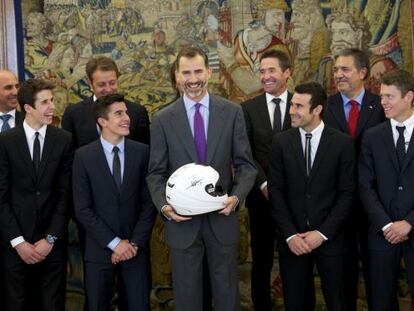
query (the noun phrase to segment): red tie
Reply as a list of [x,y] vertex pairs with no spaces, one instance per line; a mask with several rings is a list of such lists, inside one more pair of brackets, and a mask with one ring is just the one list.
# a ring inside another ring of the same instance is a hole
[[358,102],[354,100],[352,100],[348,102],[351,106],[350,113],[349,111],[348,126],[350,135],[355,139],[356,137],[357,131],[357,126],[359,117]]

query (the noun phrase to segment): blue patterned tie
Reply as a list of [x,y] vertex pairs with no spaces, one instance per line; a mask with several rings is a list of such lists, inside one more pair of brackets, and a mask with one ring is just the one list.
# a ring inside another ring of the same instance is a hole
[[12,116],[8,114],[4,114],[0,116],[0,118],[3,122],[1,129],[1,132],[3,132],[9,129],[10,129],[10,125],[9,125],[8,121],[11,117]]
[[201,103],[197,103],[195,106],[196,110],[194,117],[194,140],[196,147],[197,152],[199,161],[200,162],[198,163],[205,164],[206,160],[206,146],[207,148],[206,140],[203,117],[200,112]]

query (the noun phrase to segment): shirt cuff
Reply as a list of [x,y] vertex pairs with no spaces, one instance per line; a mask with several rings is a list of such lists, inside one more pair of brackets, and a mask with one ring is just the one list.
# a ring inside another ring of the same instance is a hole
[[113,251],[115,250],[115,249],[121,241],[122,240],[118,237],[116,237],[111,241],[109,242],[111,243],[108,243],[107,247]]
[[287,244],[292,238],[296,236],[296,234],[292,235],[286,239]]
[[11,240],[10,242],[12,247],[14,248],[18,245],[24,242],[25,242],[25,240],[23,236],[18,236],[20,237],[17,237]]
[[165,212],[164,214],[164,209],[169,205],[165,205],[161,208],[161,212],[164,217],[169,221],[173,220],[171,219],[173,218],[169,217]]
[[262,190],[262,192],[264,188],[267,187],[267,181],[263,182],[260,186],[260,190]]
[[393,223],[391,222],[387,224],[383,227],[382,226],[382,230],[383,232],[390,227]]
[[325,235],[320,232],[321,231],[316,230],[326,242],[328,239]]

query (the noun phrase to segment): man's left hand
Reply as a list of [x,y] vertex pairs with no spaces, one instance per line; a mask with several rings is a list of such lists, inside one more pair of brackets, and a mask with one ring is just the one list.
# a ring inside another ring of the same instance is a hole
[[53,244],[49,244],[46,239],[41,239],[34,244],[35,248],[36,251],[40,254],[45,257],[47,257],[53,248]]
[[219,210],[219,214],[224,214],[222,215],[228,216],[233,212],[236,207],[238,203],[238,200],[236,196],[229,196],[224,203],[224,207],[220,212]]
[[298,236],[302,237],[306,242],[312,249],[313,250],[319,247],[324,241],[323,237],[321,235],[318,231],[314,230],[315,231],[308,231],[304,233],[299,233]]

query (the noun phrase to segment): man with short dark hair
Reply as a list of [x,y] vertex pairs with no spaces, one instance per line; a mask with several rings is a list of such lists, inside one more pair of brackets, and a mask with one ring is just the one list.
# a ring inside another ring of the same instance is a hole
[[268,199],[267,177],[268,169],[268,157],[273,135],[279,132],[290,128],[289,106],[292,95],[287,91],[287,82],[291,73],[291,63],[289,58],[284,52],[276,50],[267,50],[260,57],[260,80],[264,89],[264,93],[242,104],[250,144],[252,148],[253,157],[258,171],[255,184],[246,199],[246,205],[248,209],[251,241],[252,261],[251,280],[251,294],[253,303],[256,310],[271,311],[271,272],[273,264],[276,236],[275,222],[271,216],[270,205]]
[[318,83],[312,82],[296,86],[291,102],[290,111],[292,129],[276,134],[273,139],[269,157],[268,183],[272,213],[280,233],[279,248],[279,262],[286,310],[314,310],[315,302],[313,268],[315,264],[321,278],[322,291],[329,310],[347,310],[344,290],[346,238],[344,224],[350,212],[355,186],[355,153],[351,138],[325,125],[321,118],[326,106],[326,93]]
[[399,310],[397,297],[400,260],[404,258],[406,274],[412,299],[414,299],[414,236],[413,232],[414,220],[414,198],[412,188],[414,181],[414,140],[412,135],[414,127],[414,116],[412,111],[414,99],[414,79],[411,74],[403,70],[395,70],[383,75],[381,83],[381,103],[384,109],[385,115],[389,120],[368,130],[362,140],[359,167],[359,185],[361,199],[368,217],[369,227],[368,233],[369,269],[371,283],[372,311],[388,311]]
[[[99,136],[99,130],[92,113],[92,109],[94,101],[103,96],[111,94],[118,93],[119,89],[119,79],[120,73],[116,64],[111,58],[103,57],[92,58],[86,65],[86,72],[90,88],[94,95],[74,105],[69,105],[64,112],[62,119],[62,128],[72,133],[74,141],[75,148],[82,146],[96,140]],[[128,138],[147,144],[149,144],[149,121],[147,111],[142,105],[125,100],[130,120],[130,131]]]
[[[252,159],[241,108],[220,97],[211,94],[207,91],[208,81],[211,75],[207,55],[197,47],[182,48],[177,57],[177,78],[184,87],[184,95],[171,104],[157,113],[153,118],[151,134],[151,153],[147,180],[155,205],[167,220],[165,224],[165,240],[170,249],[175,309],[179,311],[187,311],[202,310],[202,258],[207,255],[214,305],[216,311],[233,311],[240,310],[240,303],[237,278],[239,229],[237,205],[244,200],[256,177],[256,170]],[[184,217],[177,214],[172,206],[168,204],[165,194],[166,183],[170,175],[182,165],[197,162],[213,167],[220,175],[220,185],[229,196],[225,202],[221,211],[190,217]]]
[[123,284],[126,302],[122,302],[128,310],[150,310],[149,302],[150,284],[149,242],[156,215],[145,179],[147,171],[149,151],[148,146],[125,138],[129,133],[130,119],[128,115],[124,97],[118,94],[111,94],[100,97],[95,103],[93,109],[95,119],[101,130],[100,139],[78,149],[76,153],[73,168],[73,199],[76,216],[86,232],[85,252],[86,288],[90,311],[109,310],[115,282],[115,274]]
[[71,135],[65,131],[52,126],[54,107],[52,90],[54,86],[48,82],[38,79],[30,79],[24,83],[18,92],[18,100],[21,107],[26,113],[24,123],[0,135],[0,211],[1,255],[3,259],[3,270],[5,274],[5,302],[1,304],[8,310],[63,311],[65,306],[66,256],[67,223],[69,215],[68,204],[70,193],[70,176],[73,153]]
[[24,118],[24,114],[16,109],[18,105],[17,94],[18,89],[19,85],[17,78],[13,73],[7,70],[0,70],[0,132],[3,132],[18,125],[22,123]]
[[[335,58],[334,73],[334,78],[338,92],[334,95],[328,98],[328,105],[326,114],[324,116],[324,121],[328,125],[338,130],[351,136],[354,140],[357,153],[359,153],[361,141],[364,132],[368,129],[386,120],[380,102],[380,97],[369,92],[365,87],[365,83],[370,74],[370,65],[368,56],[362,51],[354,48],[349,48],[339,52]],[[367,220],[359,199],[358,192],[356,192],[353,206],[347,227],[348,233],[349,249],[347,261],[347,271],[345,280],[348,305],[350,311],[356,311],[357,305],[358,286],[359,276],[359,262],[361,259],[367,297],[368,305],[371,305],[370,288],[370,284],[368,276],[367,224]]]

